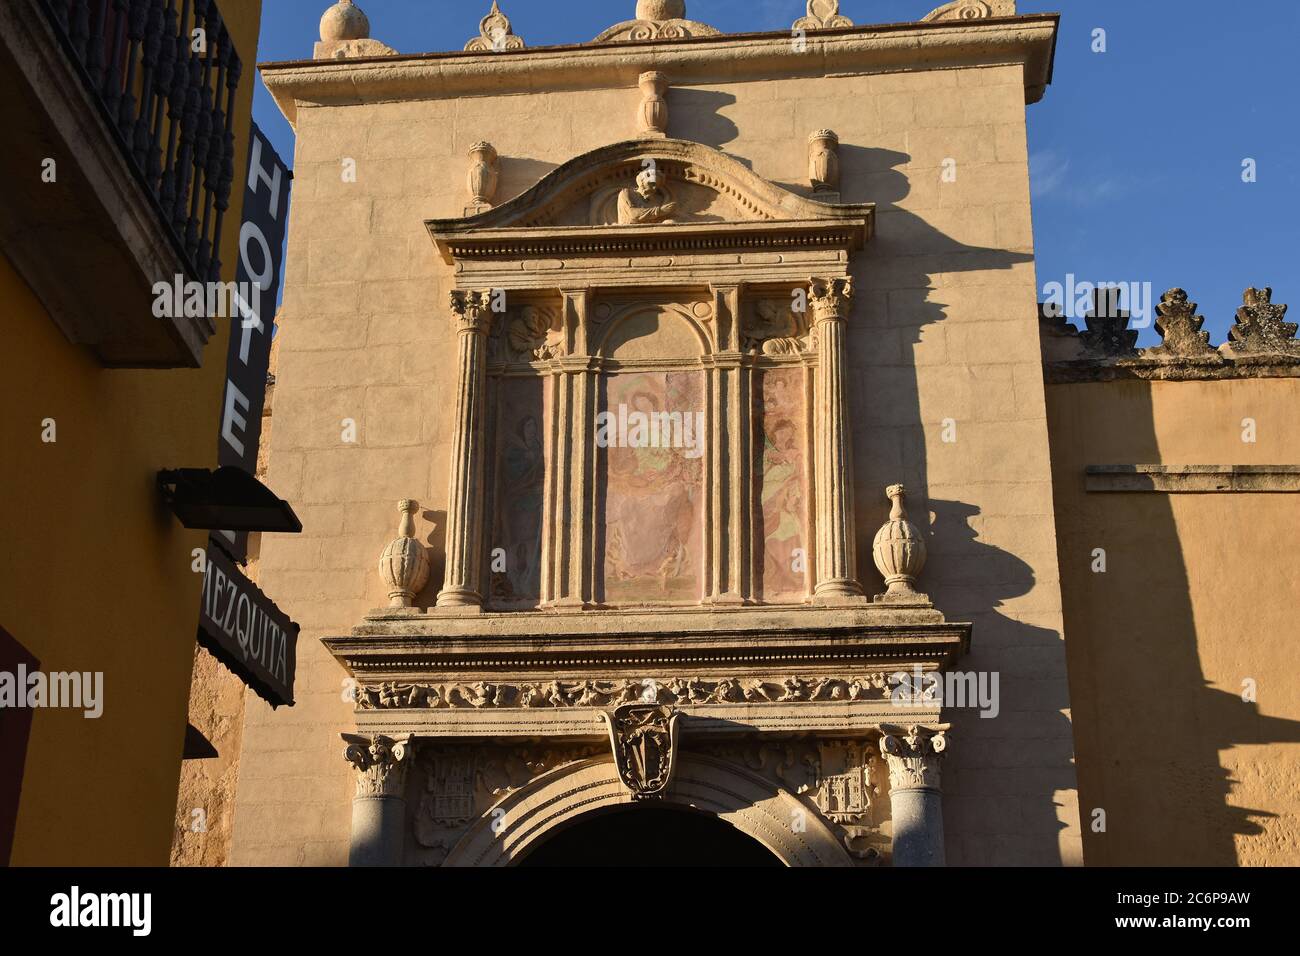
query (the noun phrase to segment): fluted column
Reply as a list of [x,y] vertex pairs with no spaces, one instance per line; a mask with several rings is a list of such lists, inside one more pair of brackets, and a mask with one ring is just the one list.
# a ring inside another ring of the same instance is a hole
[[402,862],[406,802],[405,797],[406,772],[412,756],[409,737],[396,738],[350,734],[340,734],[347,746],[343,755],[356,771],[356,790],[354,798],[349,866],[397,866]]
[[845,369],[845,327],[852,299],[851,278],[812,279],[809,300],[818,346],[814,424],[815,435],[817,580],[813,599],[818,603],[857,602],[865,599],[856,572],[856,547],[853,493],[853,468]]
[[454,323],[458,331],[458,364],[456,404],[448,502],[444,585],[435,602],[439,608],[481,608],[483,599],[480,589],[483,512],[486,491],[484,487],[486,362],[487,338],[492,318],[492,291],[480,292],[451,292],[451,305]]
[[882,726],[881,752],[888,766],[893,827],[893,865],[901,867],[933,867],[945,865],[940,761],[947,748],[946,725],[927,727],[913,725],[908,727]]

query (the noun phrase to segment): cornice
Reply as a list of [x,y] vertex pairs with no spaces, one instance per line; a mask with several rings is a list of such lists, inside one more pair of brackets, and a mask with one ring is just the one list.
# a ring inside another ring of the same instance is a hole
[[849,74],[864,74],[1016,63],[1025,65],[1026,103],[1038,101],[1051,81],[1059,19],[1057,13],[965,21],[874,25],[819,31],[808,38],[806,50],[797,49],[787,31],[683,39],[528,48],[501,52],[456,52],[354,59],[265,63],[259,65],[266,85],[291,125],[296,123],[298,103],[337,106],[398,100],[442,99],[465,96],[633,87],[642,71],[659,70],[670,74],[675,85]]

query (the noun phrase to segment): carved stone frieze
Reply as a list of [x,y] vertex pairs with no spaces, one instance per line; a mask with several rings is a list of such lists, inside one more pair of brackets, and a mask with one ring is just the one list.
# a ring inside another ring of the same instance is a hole
[[529,708],[608,707],[633,702],[669,704],[682,707],[738,703],[845,702],[889,699],[888,675],[882,672],[850,677],[720,678],[619,679],[535,682],[409,683],[384,682],[374,686],[359,686],[356,693],[357,709],[370,710],[437,708]]
[[853,21],[839,13],[839,0],[808,0],[806,7],[806,15],[795,21],[792,27],[794,31],[804,30],[805,31],[853,27]]
[[356,779],[356,796],[360,798],[399,797],[404,795],[406,774],[410,755],[410,742],[408,737],[394,738],[382,735],[372,737],[363,735],[343,733],[341,737],[346,744],[344,756],[357,772]]
[[626,704],[600,714],[608,729],[613,756],[620,778],[636,799],[646,799],[661,795],[669,786],[676,768],[680,732],[679,728],[680,714],[670,705],[650,704]]
[[521,49],[525,47],[524,41],[513,33],[510,21],[500,10],[497,0],[493,0],[489,14],[480,21],[480,36],[473,38],[466,43],[464,48],[465,52],[482,52],[487,51],[502,52]]
[[932,727],[912,725],[907,727],[882,726],[881,751],[889,770],[891,791],[918,789],[941,790],[940,759],[948,748],[947,725]]
[[1298,324],[1284,321],[1288,305],[1272,303],[1272,289],[1267,287],[1262,289],[1248,288],[1243,295],[1243,304],[1237,311],[1234,325],[1229,328],[1229,340],[1224,349],[1231,354],[1257,354],[1300,355],[1300,342],[1296,338]]

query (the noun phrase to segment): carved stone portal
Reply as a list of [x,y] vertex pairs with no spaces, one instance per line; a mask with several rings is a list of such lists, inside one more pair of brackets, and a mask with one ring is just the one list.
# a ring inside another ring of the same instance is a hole
[[680,716],[671,706],[661,705],[631,704],[618,707],[612,713],[603,711],[601,715],[608,728],[613,755],[620,778],[636,799],[648,799],[662,794],[670,784],[675,770],[679,736],[678,723]]

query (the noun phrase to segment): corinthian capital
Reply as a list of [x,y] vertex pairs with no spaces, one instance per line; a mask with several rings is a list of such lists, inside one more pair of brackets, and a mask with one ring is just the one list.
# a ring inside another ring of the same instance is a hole
[[406,770],[410,762],[410,737],[395,738],[379,735],[374,737],[342,733],[341,737],[347,745],[343,756],[357,772],[356,797],[401,797],[404,793]]
[[450,302],[453,315],[453,321],[458,331],[488,332],[492,321],[493,311],[492,307],[494,294],[492,289],[482,291],[451,291]]
[[809,299],[812,309],[815,323],[834,320],[842,320],[847,318],[852,300],[852,279],[847,277],[843,278],[824,279],[815,277],[810,280],[810,294]]
[[913,725],[906,727],[882,725],[881,752],[887,763],[890,776],[891,791],[915,789],[941,790],[940,759],[948,748],[946,733],[950,726],[945,724],[928,727]]

